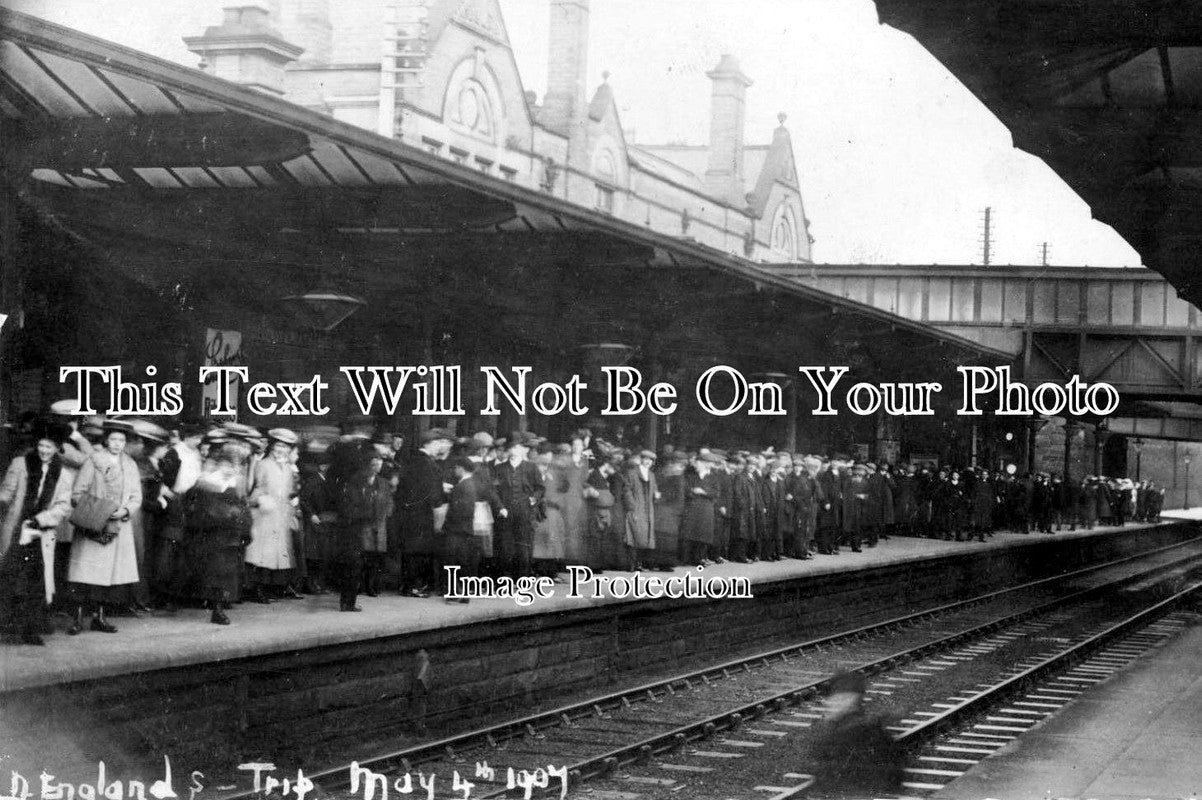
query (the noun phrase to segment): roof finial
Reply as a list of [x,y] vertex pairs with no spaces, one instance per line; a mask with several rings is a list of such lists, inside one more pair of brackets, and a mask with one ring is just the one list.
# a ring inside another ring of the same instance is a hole
[[783,126],[787,118],[787,113],[781,112],[777,114],[777,118],[781,126]]

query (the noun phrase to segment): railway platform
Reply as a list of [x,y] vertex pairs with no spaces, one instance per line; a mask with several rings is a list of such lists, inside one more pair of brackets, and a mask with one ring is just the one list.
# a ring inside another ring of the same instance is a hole
[[[362,614],[339,614],[337,594],[274,602],[269,606],[241,602],[230,614],[232,624],[227,627],[208,624],[208,612],[197,609],[155,613],[141,618],[118,618],[119,634],[110,636],[86,632],[76,637],[48,636],[46,648],[6,647],[0,665],[0,693],[4,692],[314,648],[327,647],[503,620],[641,602],[632,598],[599,597],[567,597],[567,585],[558,585],[554,596],[523,606],[510,599],[477,599],[466,605],[445,603],[440,597],[417,599],[386,592],[377,598],[361,597]],[[1043,534],[997,533],[985,542],[959,542],[896,536],[855,554],[844,548],[839,555],[746,564],[727,563],[708,567],[703,575],[722,577],[746,576],[754,586],[797,580],[845,576],[849,580],[862,571],[972,555],[996,554],[1010,550],[1120,536],[1137,536],[1155,525],[1135,523],[1122,527]],[[1171,526],[1188,519],[1202,519],[1202,509],[1166,512],[1159,526]],[[694,572],[690,567],[678,567],[672,574],[645,573],[663,578]],[[607,577],[632,574],[608,570]]]
[[240,763],[237,759],[287,756],[321,764],[331,754],[400,746],[469,727],[483,716],[547,708],[574,692],[603,690],[805,639],[816,638],[1194,538],[1200,513],[1167,513],[1162,523],[1051,534],[998,534],[983,544],[894,537],[862,553],[746,565],[725,564],[707,568],[706,574],[749,577],[752,599],[697,600],[548,597],[523,607],[508,599],[474,600],[467,605],[393,596],[362,599],[363,613],[339,614],[336,595],[234,607],[229,627],[211,625],[200,609],[118,621],[119,634],[53,635],[43,648],[6,646],[0,661],[0,743],[9,754],[38,752],[41,747],[68,754],[72,764],[161,762],[163,752],[189,764]]

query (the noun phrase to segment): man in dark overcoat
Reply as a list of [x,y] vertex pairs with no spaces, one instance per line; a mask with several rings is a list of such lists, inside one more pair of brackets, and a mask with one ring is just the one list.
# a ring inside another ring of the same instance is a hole
[[500,502],[500,518],[495,521],[495,552],[500,573],[514,578],[530,576],[533,554],[533,537],[536,510],[544,500],[545,487],[537,466],[527,459],[534,437],[526,432],[515,432],[509,439],[508,458],[494,467],[497,496]]
[[397,489],[395,512],[400,515],[403,559],[403,578],[402,593],[419,597],[428,596],[428,592],[439,584],[438,563],[441,549],[435,518],[436,510],[446,504],[442,461],[450,451],[453,441],[451,434],[443,429],[433,428],[420,435],[421,446],[406,465]]

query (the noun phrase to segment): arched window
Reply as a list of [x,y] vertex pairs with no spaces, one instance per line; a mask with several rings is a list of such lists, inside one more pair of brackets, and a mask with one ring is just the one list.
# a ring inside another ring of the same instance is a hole
[[449,104],[449,121],[454,124],[463,128],[472,133],[490,140],[494,139],[495,126],[492,105],[487,92],[482,84],[474,79],[467,79],[460,84],[453,100]]
[[464,58],[452,71],[447,81],[443,104],[442,120],[450,128],[496,145],[504,142],[506,134],[504,101],[496,78],[489,66],[482,49],[476,48],[474,55]]
[[787,204],[781,203],[776,212],[771,229],[770,246],[772,250],[791,260],[797,259],[797,229],[794,214]]

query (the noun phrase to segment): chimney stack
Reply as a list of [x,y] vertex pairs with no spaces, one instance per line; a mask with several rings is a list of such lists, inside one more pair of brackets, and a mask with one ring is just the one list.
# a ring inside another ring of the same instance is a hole
[[746,88],[753,83],[741,70],[737,61],[732,55],[724,54],[715,68],[706,74],[712,81],[712,94],[709,160],[704,185],[710,194],[738,208],[747,206],[746,189],[743,176],[744,154],[745,100]]
[[541,121],[549,128],[570,135],[574,145],[583,133],[583,122],[587,106],[585,81],[587,65],[588,43],[589,0],[550,0],[550,29],[549,34],[548,83],[542,106]]
[[216,76],[272,94],[284,94],[284,67],[299,57],[304,49],[285,40],[274,26],[273,11],[278,11],[278,2],[249,2],[224,8],[224,22],[219,26],[209,27],[202,36],[184,38],[185,45],[202,59],[201,67]]
[[287,38],[304,48],[303,62],[315,64],[329,64],[332,47],[332,27],[329,10],[330,0],[292,0],[291,13],[285,13],[281,22],[281,29]]

